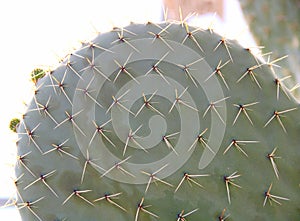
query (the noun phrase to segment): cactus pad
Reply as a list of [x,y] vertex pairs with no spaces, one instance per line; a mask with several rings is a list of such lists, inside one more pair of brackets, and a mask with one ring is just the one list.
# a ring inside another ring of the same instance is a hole
[[[278,0],[273,0],[261,1],[257,0],[251,1],[245,0],[241,0],[241,5],[247,21],[250,26],[250,29],[253,33],[258,45],[264,46],[264,52],[272,52],[272,57],[282,57],[287,55],[289,56],[280,63],[283,64],[284,72],[284,76],[293,76],[299,80],[300,71],[300,52],[299,48],[300,44],[300,28],[299,24],[300,16],[300,0],[288,0],[284,1]],[[291,86],[294,86],[291,80],[290,82]]]
[[148,23],[144,24],[132,24],[124,28],[115,28],[110,32],[101,34],[70,55],[54,70],[48,73],[37,82],[35,94],[18,128],[16,183],[18,196],[16,204],[24,221],[85,220],[147,221],[154,220],[259,220],[296,220],[299,216],[300,203],[299,190],[300,176],[299,172],[300,138],[299,105],[286,89],[284,84],[274,71],[272,62],[267,64],[254,57],[249,49],[244,48],[234,41],[223,38],[212,31],[191,27],[181,23],[166,23],[158,24]]

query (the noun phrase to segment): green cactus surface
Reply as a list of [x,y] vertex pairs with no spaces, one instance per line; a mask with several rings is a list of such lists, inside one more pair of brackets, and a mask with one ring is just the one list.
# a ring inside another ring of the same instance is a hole
[[[284,1],[278,0],[272,0],[262,1],[256,0],[252,1],[244,0],[240,0],[245,17],[256,40],[258,45],[264,46],[264,52],[272,52],[272,57],[282,57],[288,55],[288,57],[281,62],[284,71],[283,76],[292,76],[299,79],[300,73],[300,23],[299,25],[300,17],[300,0],[288,0]],[[293,81],[290,81],[291,87]]]
[[178,22],[155,24],[150,22],[146,24],[131,24],[124,28],[115,28],[110,32],[101,34],[72,53],[54,70],[48,73],[36,83],[36,90],[18,129],[16,179],[17,198],[15,204],[20,212],[23,221],[52,221],[56,220],[87,221],[150,221],[158,220],[171,221],[198,220],[298,220],[300,208],[300,163],[300,120],[299,105],[278,76],[280,70],[274,68],[275,63],[271,61],[265,63],[254,56],[250,49],[244,48],[235,41],[226,39],[210,30],[203,30]]

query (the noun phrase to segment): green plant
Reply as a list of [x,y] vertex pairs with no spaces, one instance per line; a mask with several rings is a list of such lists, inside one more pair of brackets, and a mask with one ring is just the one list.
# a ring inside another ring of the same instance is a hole
[[299,79],[300,71],[300,52],[299,48],[300,40],[300,28],[299,24],[300,16],[300,2],[297,0],[290,0],[282,1],[278,0],[274,1],[269,0],[265,1],[261,1],[257,0],[253,1],[244,0],[240,0],[245,17],[250,27],[251,32],[253,32],[254,37],[258,45],[264,46],[264,52],[272,52],[272,57],[278,58],[287,56],[280,64],[283,69],[282,73],[283,73],[282,77],[290,76],[294,78],[294,80],[288,79],[285,82],[289,84],[291,89],[295,84],[295,79]]
[[299,215],[299,177],[300,140],[299,105],[277,76],[273,68],[274,62],[264,63],[252,55],[250,50],[242,47],[235,41],[223,38],[212,31],[191,27],[181,23],[166,23],[158,24],[148,23],[144,24],[132,24],[125,28],[116,28],[110,32],[101,34],[67,57],[61,65],[47,74],[37,82],[35,94],[19,126],[17,147],[16,184],[18,196],[16,203],[23,220],[119,220],[179,220],[296,220]]

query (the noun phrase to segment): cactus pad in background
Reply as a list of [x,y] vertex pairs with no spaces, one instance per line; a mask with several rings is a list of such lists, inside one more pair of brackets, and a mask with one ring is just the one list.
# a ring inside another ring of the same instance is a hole
[[158,24],[148,23],[144,24],[133,24],[124,28],[116,28],[108,33],[101,34],[68,56],[62,64],[37,82],[35,94],[18,128],[16,177],[17,197],[16,205],[24,221],[41,220],[114,220],[118,221],[177,220],[230,220],[293,220],[299,218],[300,201],[299,194],[300,170],[299,161],[300,154],[299,147],[300,138],[299,105],[274,72],[272,63],[262,63],[252,55],[250,50],[240,46],[237,42],[225,39],[209,30],[202,30],[179,23],[166,23]]
[[299,22],[300,20],[300,0],[288,0],[284,1],[278,0],[274,1],[274,0],[261,1],[257,0],[253,1],[244,0],[240,0],[245,17],[256,40],[258,45],[264,46],[264,52],[273,52],[272,57],[281,57],[287,55],[289,56],[281,63],[284,69],[284,75],[286,76],[291,75],[300,80],[300,28]]

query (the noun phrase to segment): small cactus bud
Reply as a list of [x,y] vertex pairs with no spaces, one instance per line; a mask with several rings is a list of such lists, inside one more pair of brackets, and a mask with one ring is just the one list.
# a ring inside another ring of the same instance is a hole
[[40,68],[38,68],[34,69],[31,73],[31,80],[35,85],[39,79],[44,77],[45,76],[45,72],[44,70]]
[[17,128],[19,125],[20,121],[21,120],[17,118],[13,118],[10,122],[9,126],[10,130],[11,130],[16,133],[17,132]]

